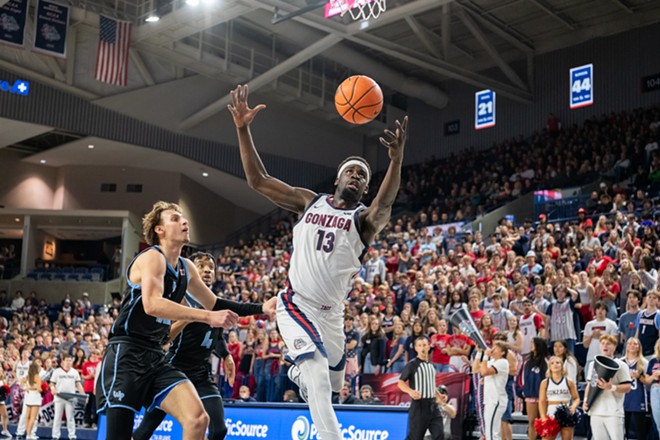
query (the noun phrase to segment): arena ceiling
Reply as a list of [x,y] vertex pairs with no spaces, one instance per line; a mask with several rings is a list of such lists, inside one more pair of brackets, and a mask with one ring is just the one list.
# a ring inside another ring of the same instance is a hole
[[[196,76],[218,80],[224,84],[249,83],[252,89],[331,124],[338,119],[331,103],[337,83],[352,73],[364,73],[373,77],[381,84],[388,100],[394,103],[413,97],[440,108],[447,104],[444,83],[450,79],[497,91],[499,96],[522,102],[534,102],[533,57],[593,39],[660,22],[660,2],[656,0],[387,0],[387,10],[376,19],[354,22],[347,17],[323,18],[322,0],[201,0],[199,6],[191,6],[184,0],[69,0],[72,5],[68,57],[62,60],[40,55],[28,49],[0,46],[0,68],[69,92],[102,105],[111,98],[114,109],[121,108],[117,103],[126,95],[125,107],[130,107],[131,93]],[[122,88],[101,84],[93,79],[93,69],[98,33],[98,13],[132,21],[135,25],[132,36],[128,87]],[[167,129],[187,133],[224,110],[230,98],[225,93],[213,102],[202,104],[176,124],[162,122]],[[40,127],[17,127],[12,133],[0,146],[7,146],[40,131]],[[50,154],[58,154],[62,163],[76,163],[76,157],[65,149],[53,149]],[[284,16],[291,13],[296,16],[276,24],[272,23],[274,16]],[[161,18],[158,23],[147,23],[144,19],[155,13]],[[27,42],[32,40],[33,26],[28,19]],[[35,152],[29,160],[38,161],[43,153]],[[374,134],[366,128],[365,134]]]

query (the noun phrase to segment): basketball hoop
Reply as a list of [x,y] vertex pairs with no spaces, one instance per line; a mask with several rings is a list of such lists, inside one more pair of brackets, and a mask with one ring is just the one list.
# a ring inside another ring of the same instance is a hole
[[367,20],[373,18],[377,18],[382,13],[386,11],[386,0],[330,0],[329,11],[326,10],[326,16],[329,16],[338,14],[343,16],[348,12],[353,20]]

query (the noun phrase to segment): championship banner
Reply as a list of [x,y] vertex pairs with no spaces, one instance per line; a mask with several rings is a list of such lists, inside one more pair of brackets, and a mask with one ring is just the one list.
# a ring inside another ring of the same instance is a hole
[[[468,400],[470,385],[470,375],[465,373],[436,373],[436,386],[443,385],[447,387],[449,400],[448,403],[452,405],[458,411],[456,417],[452,419],[451,430],[453,440],[459,440],[463,438],[463,426],[464,416],[467,412]],[[385,405],[408,405],[411,399],[409,395],[403,392],[398,388],[399,374],[390,373],[377,376],[373,375],[363,375],[360,379],[360,386],[369,385],[373,388],[374,394],[382,400]],[[405,438],[405,435],[396,438]]]
[[66,57],[66,40],[69,15],[69,6],[62,5],[45,0],[39,0],[36,15],[34,49],[39,52],[62,58]]
[[24,41],[25,27],[27,16],[27,11],[30,0],[10,0],[0,8],[0,42],[18,46],[24,46]]

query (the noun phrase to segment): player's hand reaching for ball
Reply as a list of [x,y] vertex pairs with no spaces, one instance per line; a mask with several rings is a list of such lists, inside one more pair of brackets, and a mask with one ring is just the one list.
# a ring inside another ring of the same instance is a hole
[[236,89],[230,92],[232,102],[233,103],[227,106],[233,118],[235,124],[237,128],[243,128],[250,125],[257,113],[267,107],[263,104],[260,104],[253,108],[249,108],[247,103],[248,95],[248,85],[239,85]]
[[396,126],[395,133],[388,129],[384,130],[384,136],[379,138],[382,145],[388,148],[388,154],[391,161],[401,161],[403,158],[403,152],[406,140],[408,120],[408,116],[404,116],[403,123],[397,120],[395,123]]
[[213,311],[209,312],[209,317],[207,323],[209,325],[212,327],[231,328],[235,326],[238,322],[238,316],[235,312],[228,310],[222,310],[220,311]]

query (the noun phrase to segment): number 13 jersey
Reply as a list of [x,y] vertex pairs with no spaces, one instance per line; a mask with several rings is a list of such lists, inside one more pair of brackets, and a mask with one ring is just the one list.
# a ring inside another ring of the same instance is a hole
[[290,261],[289,278],[293,291],[310,303],[328,310],[341,304],[351,289],[352,278],[359,272],[361,265],[361,258],[366,250],[366,245],[362,242],[358,218],[360,212],[366,208],[362,203],[352,209],[337,208],[332,203],[333,197],[326,194],[318,194],[307,207],[293,228],[293,249]]

